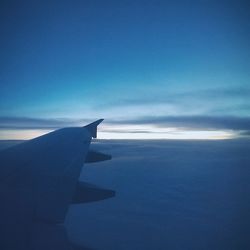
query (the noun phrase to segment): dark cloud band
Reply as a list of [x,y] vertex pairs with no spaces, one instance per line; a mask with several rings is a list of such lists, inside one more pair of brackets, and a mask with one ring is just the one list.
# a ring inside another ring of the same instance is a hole
[[227,116],[223,117],[203,116],[159,116],[157,117],[152,116],[148,117],[144,117],[136,119],[124,120],[114,120],[108,123],[113,124],[139,125],[152,125],[158,127],[172,127],[186,129],[200,129],[211,130],[218,129],[241,130],[250,130],[250,117],[233,117]]
[[[141,130],[136,133],[147,133],[151,132],[146,130],[144,125],[148,125],[161,128],[175,128],[187,130],[232,130],[238,132],[242,135],[249,136],[250,132],[250,117],[216,116],[148,116],[146,117],[141,117],[132,119],[122,120],[107,120],[106,122],[107,128],[102,129],[103,132],[109,132],[130,133],[131,129],[126,130],[124,127],[121,127],[121,131],[116,129],[111,128],[114,126],[124,125],[128,126],[135,125],[141,125]],[[85,124],[90,121],[84,121],[65,119],[44,119],[21,117],[0,117],[0,129],[56,129],[64,127],[73,126],[80,126],[81,124]]]

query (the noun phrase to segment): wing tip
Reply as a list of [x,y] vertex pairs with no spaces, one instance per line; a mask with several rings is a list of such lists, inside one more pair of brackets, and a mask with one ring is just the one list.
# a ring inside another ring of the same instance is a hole
[[96,120],[96,121],[89,124],[83,127],[85,128],[90,132],[92,137],[95,138],[97,137],[97,126],[105,119],[98,119],[100,120]]

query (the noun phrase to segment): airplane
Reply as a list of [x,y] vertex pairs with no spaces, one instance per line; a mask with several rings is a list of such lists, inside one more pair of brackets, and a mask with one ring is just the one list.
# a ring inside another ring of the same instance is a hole
[[78,181],[84,163],[89,163],[106,160],[110,160],[112,156],[89,150],[92,138],[97,138],[97,127],[104,119],[100,119],[83,127],[72,127],[59,129],[44,135],[5,149],[0,152],[0,249],[3,250],[63,250],[74,249],[68,238],[63,224],[70,205],[101,200],[115,196],[115,191],[107,189],[102,189],[92,185]]

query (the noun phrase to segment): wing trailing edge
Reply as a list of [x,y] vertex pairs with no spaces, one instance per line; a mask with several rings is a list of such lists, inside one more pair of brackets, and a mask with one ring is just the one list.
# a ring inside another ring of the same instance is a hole
[[85,126],[83,127],[88,130],[93,138],[96,138],[97,136],[97,126],[105,119],[100,119],[96,121]]

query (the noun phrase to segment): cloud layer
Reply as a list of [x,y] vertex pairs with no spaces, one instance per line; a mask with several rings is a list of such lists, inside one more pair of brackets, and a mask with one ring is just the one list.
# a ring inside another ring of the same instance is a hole
[[[249,137],[250,131],[250,117],[220,116],[146,116],[132,119],[106,120],[100,129],[100,132],[105,133],[125,134],[132,133],[143,134],[166,133],[171,134],[180,131],[230,131],[240,136]],[[58,119],[42,119],[22,117],[0,117],[0,131],[9,130],[52,130],[64,127],[81,126],[86,125],[89,121],[65,119],[62,118]]]
[[240,130],[250,130],[250,117],[239,117],[227,116],[223,117],[209,116],[147,116],[149,117],[144,117],[136,119],[126,120],[115,120],[108,123],[112,124],[116,124],[139,125],[143,125],[148,124],[153,125],[156,127],[172,127],[184,129],[189,129],[194,130],[199,129],[212,130],[217,129]]

